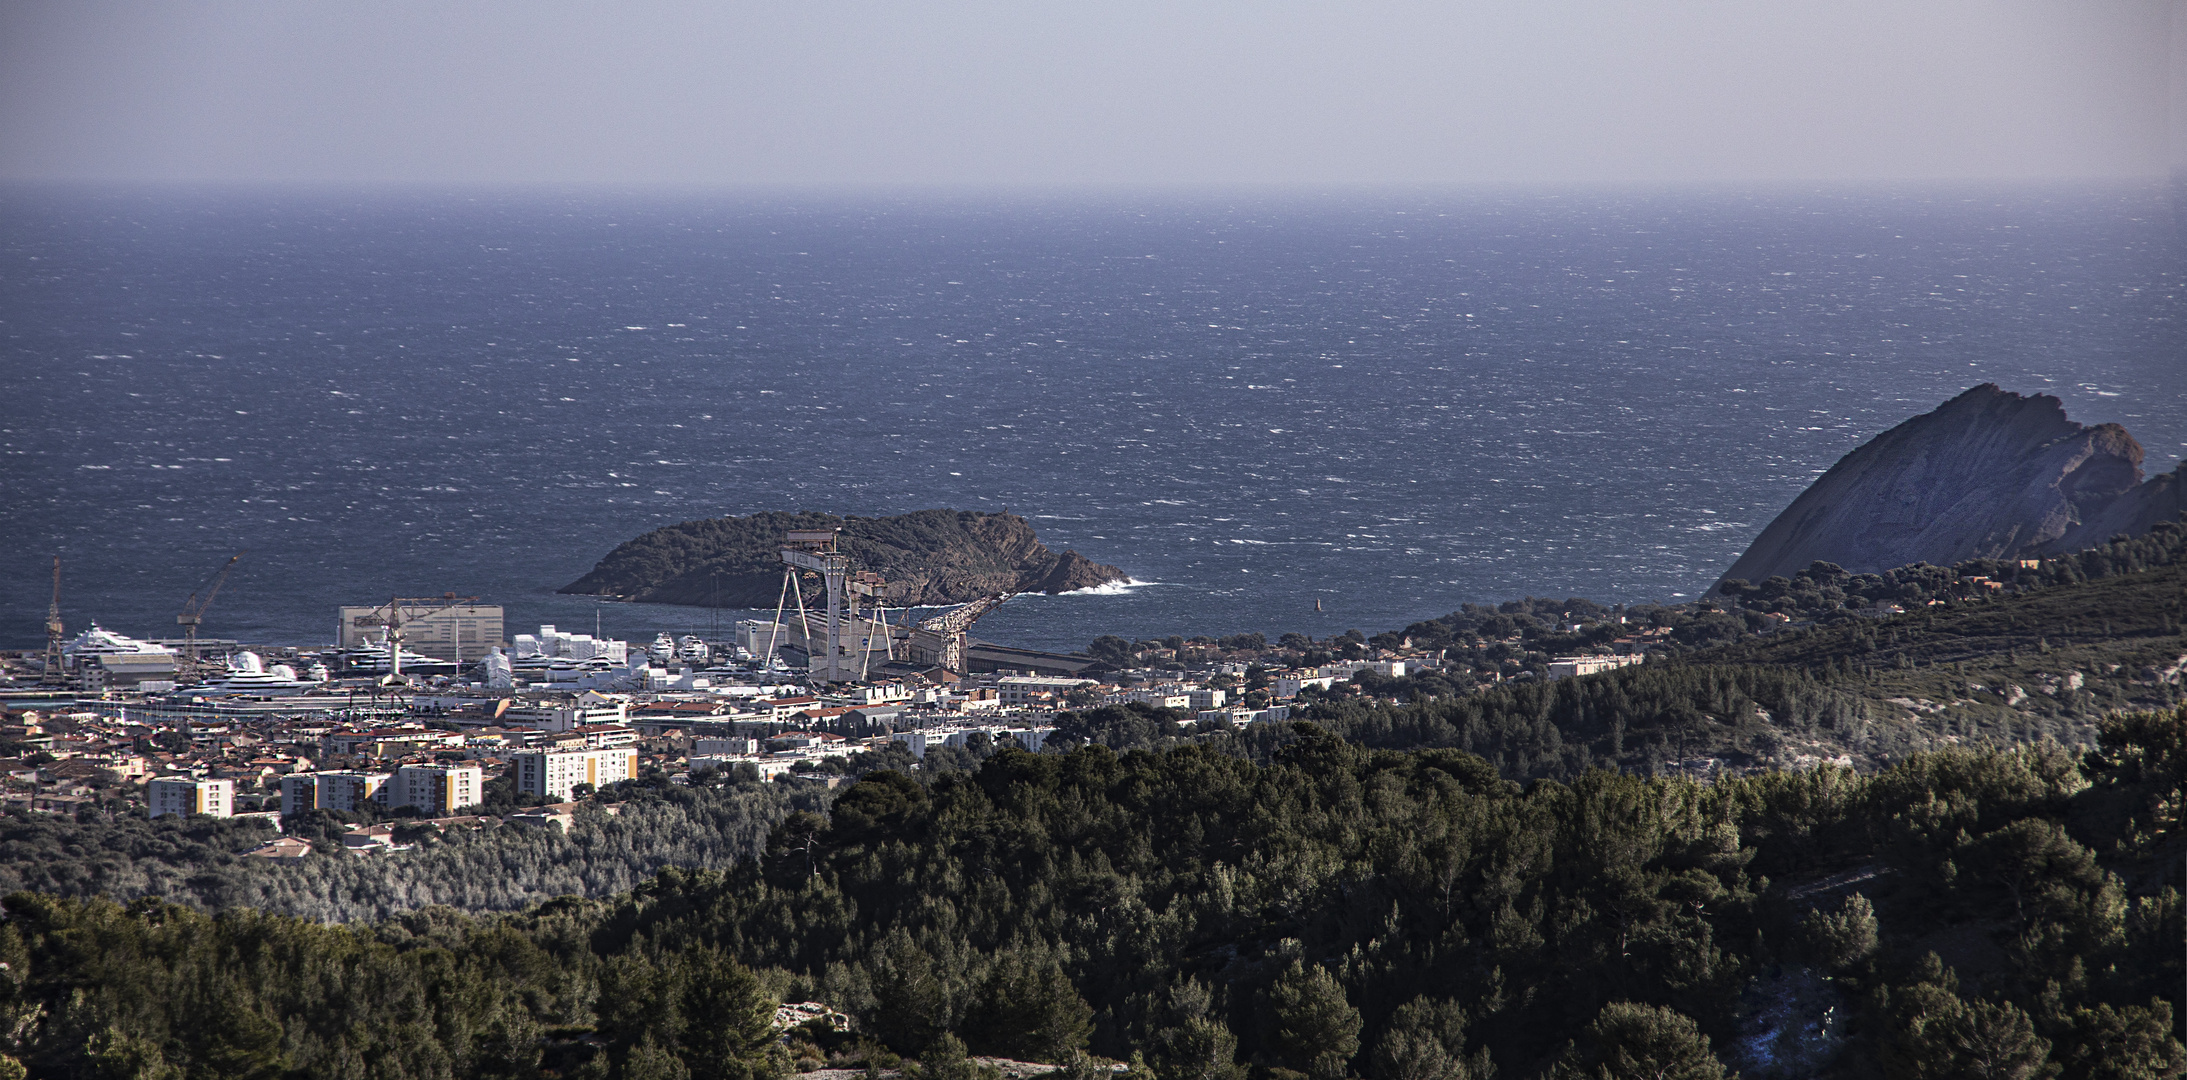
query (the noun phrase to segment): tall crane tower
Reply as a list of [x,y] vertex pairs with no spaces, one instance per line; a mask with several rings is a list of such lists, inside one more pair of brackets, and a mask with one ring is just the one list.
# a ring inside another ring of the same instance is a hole
[[52,597],[46,622],[47,641],[44,662],[44,669],[40,681],[42,685],[65,685],[67,677],[63,655],[65,631],[60,612],[59,603],[61,575],[61,562],[57,555],[53,560],[52,577]]
[[232,556],[217,572],[190,594],[181,613],[177,617],[177,623],[183,627],[186,640],[183,660],[177,671],[177,682],[194,682],[201,673],[198,634],[204,610],[211,604],[232,568],[247,551]]
[[450,592],[438,597],[395,597],[374,612],[384,627],[390,663],[389,674],[379,681],[385,686],[400,686],[407,682],[400,669],[404,621],[415,622],[461,604],[478,602],[480,596],[460,597]]

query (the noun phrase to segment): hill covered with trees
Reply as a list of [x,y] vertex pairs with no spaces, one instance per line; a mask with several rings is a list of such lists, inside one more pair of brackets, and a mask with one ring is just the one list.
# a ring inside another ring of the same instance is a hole
[[[37,1076],[453,1076],[752,1077],[825,1061],[882,1067],[923,1054],[925,1076],[970,1076],[964,1050],[1068,1063],[1082,1049],[1129,1061],[1157,1080],[1462,1080],[1475,1077],[1644,1076],[2129,1077],[2180,1076],[2187,1056],[2171,1032],[2181,979],[2181,786],[2187,783],[2187,711],[2115,717],[2086,756],[2052,746],[1919,753],[1871,775],[1830,767],[1700,782],[1597,772],[1521,785],[1463,750],[1376,751],[1299,724],[1262,765],[1195,745],[1152,754],[1085,745],[1064,755],[994,754],[975,771],[920,780],[883,770],[844,790],[828,814],[794,812],[774,827],[761,857],[718,870],[669,870],[612,899],[556,900],[488,917],[431,908],[383,922],[330,927],[244,908],[211,914],[165,904],[10,895],[0,933],[5,1050]],[[855,1032],[801,1029],[783,1051],[765,1038],[763,1017],[779,997],[822,1000],[854,1016]]]
[[[1476,607],[1406,629],[1402,636],[1452,650],[1457,662],[1392,679],[1364,671],[1329,691],[1304,694],[1293,714],[1379,748],[1454,747],[1481,754],[1511,778],[1569,778],[1592,766],[1651,773],[1772,768],[1835,761],[1873,770],[1915,752],[1961,745],[2013,746],[2049,739],[2070,747],[2092,747],[2102,718],[2123,710],[2169,709],[2187,697],[2187,528],[2167,523],[2149,533],[2029,567],[1980,562],[1953,568],[1913,566],[1878,575],[1852,575],[1825,565],[1757,587],[1737,586],[1725,601],[1676,609],[1627,609],[1633,621],[1665,633],[1644,665],[1552,682],[1495,654],[1480,663],[1471,658],[1525,635],[1530,656],[1585,649],[1594,637],[1631,627],[1560,634],[1529,611]],[[1079,721],[1117,732],[1130,727],[1114,711]],[[1593,615],[1607,610],[1569,599],[1549,604],[1553,615],[1582,605]],[[1477,680],[1514,669],[1521,679],[1482,686]]]
[[[476,912],[510,911],[560,896],[603,897],[632,888],[666,866],[726,866],[758,855],[774,825],[793,812],[825,809],[824,788],[750,782],[680,788],[664,783],[629,783],[614,789],[619,812],[612,817],[595,807],[582,807],[571,830],[506,826],[485,831],[443,831],[421,826],[399,836],[411,849],[369,857],[349,856],[330,844],[331,853],[291,864],[242,856],[275,835],[256,820],[84,816],[77,820],[19,811],[0,816],[0,893],[26,889],[57,897],[103,896],[124,902],[148,899],[185,903],[208,910],[246,908],[328,922],[374,922],[435,905]],[[291,826],[292,834],[311,834],[310,821]]]
[[768,609],[778,602],[784,572],[779,552],[788,531],[840,529],[839,547],[851,556],[853,570],[873,571],[901,587],[896,603],[954,604],[1004,592],[1064,592],[1128,579],[1121,569],[1094,563],[1074,551],[1053,552],[1039,541],[1027,520],[1016,515],[934,509],[883,518],[776,512],[691,521],[655,529],[616,547],[585,575],[559,591],[643,602]]

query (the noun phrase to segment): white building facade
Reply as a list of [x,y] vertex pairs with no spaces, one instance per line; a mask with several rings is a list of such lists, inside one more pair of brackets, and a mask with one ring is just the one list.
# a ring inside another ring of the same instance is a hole
[[448,816],[461,808],[475,805],[483,801],[483,769],[478,766],[440,765],[404,765],[397,770],[392,785],[394,792],[389,801],[393,806],[413,806],[433,816]]
[[589,784],[595,789],[633,777],[637,771],[637,754],[635,749],[610,749],[559,751],[530,751],[515,755],[518,792],[560,800],[570,799],[576,784]]
[[202,780],[189,777],[164,777],[148,781],[147,790],[149,816],[155,819],[167,815],[187,816],[197,814],[224,818],[233,816],[233,786],[230,780]]

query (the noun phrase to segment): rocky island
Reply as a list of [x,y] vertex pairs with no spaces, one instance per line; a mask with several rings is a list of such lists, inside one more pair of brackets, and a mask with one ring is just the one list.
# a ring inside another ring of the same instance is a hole
[[1982,383],[1928,413],[1909,419],[1851,451],[1790,504],[1725,573],[1722,580],[1760,581],[1794,574],[1820,560],[1857,574],[1917,563],[1949,565],[1976,558],[2037,557],[2091,548],[2118,534],[2139,535],[2187,510],[2187,462],[2170,473],[2143,480],[2144,449],[2115,422],[2086,426],[2068,419],[2058,397],[2025,396]]
[[1041,543],[1025,518],[1008,514],[931,509],[890,517],[873,518],[815,513],[770,512],[692,521],[656,529],[617,546],[587,574],[558,591],[567,594],[595,595],[636,602],[771,609],[779,597],[782,578],[781,543],[788,530],[841,528],[840,547],[851,556],[854,569],[871,571],[901,585],[896,602],[952,605],[1003,592],[1065,592],[1129,580],[1124,570],[1097,563],[1070,549],[1057,554]]

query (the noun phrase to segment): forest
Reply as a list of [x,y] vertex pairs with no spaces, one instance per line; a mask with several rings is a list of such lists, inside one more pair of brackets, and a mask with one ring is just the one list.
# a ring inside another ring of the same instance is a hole
[[[567,831],[408,829],[402,854],[275,864],[239,855],[266,838],[255,822],[0,816],[0,1077],[774,1077],[824,1066],[905,1071],[907,1080],[991,1080],[967,1053],[1054,1063],[1075,1080],[1122,1061],[1133,1080],[1463,1080],[1485,1077],[2176,1077],[2187,1073],[2178,1038],[2187,674],[2187,530],[2167,526],[2037,566],[1914,567],[1859,577],[1824,564],[1680,609],[1623,608],[1626,618],[1669,635],[1647,664],[1580,678],[1459,685],[1448,670],[1354,680],[1300,699],[1291,723],[1197,724],[1140,704],[1068,711],[1043,755],[991,745],[844,760],[845,791],[706,774],[686,788],[657,777],[616,786]],[[1562,649],[1618,630],[1561,631],[1568,614],[1610,622],[1587,601],[1527,600],[1334,643],[1237,634],[1212,648],[1361,652],[1373,642]],[[852,1019],[773,1035],[767,1021],[780,1001],[823,1000]]]
[[[126,902],[149,897],[214,910],[243,907],[328,922],[371,922],[434,905],[469,911],[509,911],[562,896],[599,897],[630,889],[665,867],[726,865],[758,855],[774,825],[793,812],[826,810],[828,791],[812,786],[748,782],[679,787],[664,782],[622,784],[613,794],[621,812],[611,817],[595,807],[582,808],[572,830],[507,826],[486,831],[418,829],[402,838],[412,850],[365,859],[336,852],[289,865],[240,856],[275,835],[258,821],[204,818],[148,820],[138,815],[82,815],[77,821],[21,811],[0,815],[0,893],[28,890],[56,897],[104,896]],[[315,822],[304,819],[290,825],[290,834],[310,837]]]
[[[974,1078],[967,1051],[1058,1063],[1073,1075],[1100,1075],[1093,1054],[1154,1080],[1422,1080],[1554,1076],[2169,1077],[2187,1068],[2177,1037],[2187,709],[2113,717],[2085,754],[2052,745],[1919,752],[1871,774],[1831,766],[1698,781],[1597,771],[1520,783],[1463,749],[1376,750],[1302,722],[1260,762],[1198,745],[1120,752],[1090,742],[1064,754],[993,753],[975,769],[918,777],[879,769],[843,791],[828,814],[796,808],[774,823],[759,857],[702,869],[666,868],[624,893],[469,916],[441,906],[339,926],[258,910],[13,893],[0,926],[0,1051],[36,1077],[762,1077],[827,1064]],[[766,1023],[775,1000],[821,1000],[855,1019],[848,1032],[815,1022],[775,1041]]]

